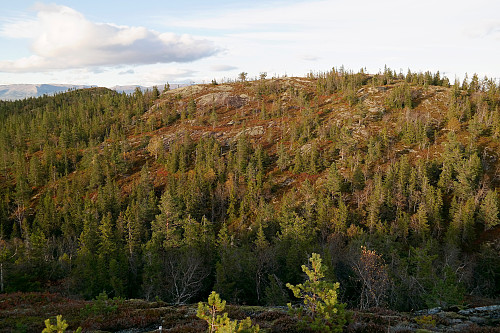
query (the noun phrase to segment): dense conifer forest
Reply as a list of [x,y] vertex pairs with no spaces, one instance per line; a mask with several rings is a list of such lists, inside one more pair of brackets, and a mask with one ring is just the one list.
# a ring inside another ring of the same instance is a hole
[[474,76],[453,83],[438,73],[398,73],[387,68],[378,75],[339,69],[324,73],[312,73],[302,78],[288,77],[247,79],[246,72],[236,81],[160,90],[136,91],[130,96],[103,88],[75,90],[55,95],[0,103],[0,257],[1,293],[43,291],[90,300],[104,292],[108,297],[135,298],[178,304],[204,302],[213,289],[228,303],[267,306],[298,302],[286,284],[296,285],[305,281],[301,265],[307,264],[313,253],[320,254],[327,270],[323,274],[328,281],[338,282],[338,300],[355,309],[385,308],[400,311],[468,304],[473,299],[497,299],[500,295],[500,230],[499,209],[500,87],[495,80]]

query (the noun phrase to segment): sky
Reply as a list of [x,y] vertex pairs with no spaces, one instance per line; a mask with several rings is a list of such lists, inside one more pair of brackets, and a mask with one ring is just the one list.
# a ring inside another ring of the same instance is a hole
[[139,1],[109,0],[73,0],[52,2],[17,0],[3,2],[0,14],[0,84],[84,84],[110,87],[116,85],[162,85],[166,83],[208,83],[214,79],[218,82],[236,79],[241,72],[247,73],[250,79],[265,71],[269,77],[284,76],[304,76],[311,72],[318,73],[342,66],[354,72],[362,68],[373,74],[387,66],[397,71],[439,71],[452,80],[476,73],[481,77],[500,78],[500,1],[496,0],[377,0],[321,0],[317,1],[279,0],[232,1],[226,0],[143,0]]

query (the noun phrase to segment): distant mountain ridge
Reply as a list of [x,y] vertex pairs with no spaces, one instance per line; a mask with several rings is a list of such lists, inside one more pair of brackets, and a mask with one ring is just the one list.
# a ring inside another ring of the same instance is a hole
[[[17,100],[32,97],[39,97],[45,95],[53,95],[58,93],[65,92],[71,89],[80,89],[93,87],[97,87],[97,85],[85,85],[63,84],[13,84],[11,85],[0,85],[0,100]],[[109,88],[120,93],[124,92],[128,94],[133,93],[138,86],[142,91],[153,88],[139,85],[117,85]],[[185,84],[170,84],[171,89],[185,86]],[[159,90],[163,90],[163,86],[158,86]]]
[[62,92],[65,92],[71,89],[76,89],[89,88],[93,86],[85,85],[61,84],[13,84],[11,85],[0,85],[0,100],[15,100],[27,98],[32,97],[37,97],[45,95],[43,94],[51,95]]

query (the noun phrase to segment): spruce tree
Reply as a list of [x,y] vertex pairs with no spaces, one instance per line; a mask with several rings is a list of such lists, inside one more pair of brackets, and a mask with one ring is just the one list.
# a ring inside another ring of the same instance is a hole
[[499,217],[498,198],[496,191],[488,190],[480,206],[479,212],[479,216],[481,220],[484,225],[484,229],[488,230],[496,226],[500,223]]

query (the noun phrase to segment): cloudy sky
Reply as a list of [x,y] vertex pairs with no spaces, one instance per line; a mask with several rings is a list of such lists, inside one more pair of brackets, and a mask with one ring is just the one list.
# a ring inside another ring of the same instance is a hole
[[64,83],[108,86],[133,84],[162,85],[166,82],[176,83],[221,81],[234,78],[243,71],[253,78],[266,71],[269,76],[286,75],[303,76],[310,72],[326,71],[342,65],[354,71],[364,67],[370,72],[377,72],[386,65],[395,70],[440,71],[452,79],[473,73],[500,79],[500,0],[452,0],[325,0],[321,1],[273,0],[234,1],[224,0],[148,0],[134,1],[112,0],[74,0],[51,2],[17,0],[3,2],[0,16],[0,84],[31,83]]

